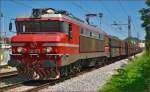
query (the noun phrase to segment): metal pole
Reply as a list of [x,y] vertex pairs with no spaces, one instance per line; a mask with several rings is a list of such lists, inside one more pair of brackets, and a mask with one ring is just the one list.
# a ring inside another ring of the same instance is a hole
[[101,30],[102,28],[102,21],[103,13],[100,13],[98,14],[100,21],[99,20],[100,25]]
[[127,25],[128,27],[128,42],[131,42],[131,16],[128,16],[128,23],[126,24],[119,24],[117,23],[111,24],[116,26],[121,25]]
[[1,12],[0,13],[0,41],[2,38],[2,18],[3,16]]
[[139,44],[140,40],[139,36],[139,32],[137,32],[137,46]]
[[131,37],[131,16],[128,16],[128,41],[131,42],[131,39],[130,41]]

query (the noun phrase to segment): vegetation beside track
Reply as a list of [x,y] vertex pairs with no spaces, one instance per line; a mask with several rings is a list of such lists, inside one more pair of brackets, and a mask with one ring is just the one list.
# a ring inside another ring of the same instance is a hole
[[113,75],[112,79],[107,82],[100,91],[101,92],[148,92],[148,82],[150,75],[149,77],[150,61],[150,57],[147,55],[145,54],[133,60],[133,62],[129,64],[125,67],[123,69],[119,69],[118,72],[118,74],[114,75]]

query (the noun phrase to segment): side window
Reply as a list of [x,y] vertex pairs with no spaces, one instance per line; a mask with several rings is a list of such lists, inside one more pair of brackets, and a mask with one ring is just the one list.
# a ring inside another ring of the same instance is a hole
[[82,27],[80,30],[80,34],[84,35],[82,34],[84,34],[84,29]]
[[101,39],[101,35],[99,33],[99,39]]
[[69,37],[68,38],[69,40],[72,39],[73,34],[72,31],[72,24],[69,24],[69,28],[68,35]]
[[104,35],[101,35],[101,40],[105,39],[104,38]]
[[72,31],[72,24],[69,24],[69,31]]
[[87,36],[90,37],[90,32],[91,31],[87,30]]
[[90,32],[90,37],[92,37],[92,32]]
[[97,39],[97,33],[92,32],[94,33],[92,34],[93,38]]
[[62,28],[64,33],[68,34],[69,28],[69,24],[67,22],[63,22]]
[[85,36],[89,36],[89,32],[86,28],[85,31]]
[[96,34],[96,39],[99,39],[99,34]]

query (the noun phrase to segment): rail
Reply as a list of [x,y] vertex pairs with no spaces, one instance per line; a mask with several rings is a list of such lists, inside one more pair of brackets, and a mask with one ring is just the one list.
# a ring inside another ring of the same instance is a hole
[[37,92],[37,91],[42,89],[47,88],[49,87],[50,83],[46,83],[41,85],[40,85],[31,89],[23,91],[24,92]]
[[14,76],[17,76],[18,74],[18,72],[16,71],[12,71],[10,72],[0,73],[0,79],[6,78]]
[[5,68],[9,67],[8,66],[7,64],[5,65],[0,65],[0,69]]
[[0,87],[0,91],[3,91],[1,92],[5,91],[16,88],[24,85],[22,84],[25,82],[18,82],[20,83],[16,83],[11,85],[5,86],[1,88]]

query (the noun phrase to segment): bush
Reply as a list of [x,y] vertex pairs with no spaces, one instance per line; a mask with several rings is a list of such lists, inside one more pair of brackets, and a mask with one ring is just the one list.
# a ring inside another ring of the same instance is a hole
[[102,92],[146,92],[148,89],[148,80],[149,76],[150,62],[150,57],[149,59],[148,55],[145,54],[140,57],[135,59],[134,62],[131,63],[125,67],[126,68],[120,69],[118,70],[118,74],[113,76],[111,80],[103,86],[102,90],[99,91]]

